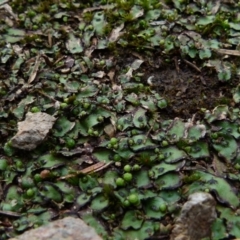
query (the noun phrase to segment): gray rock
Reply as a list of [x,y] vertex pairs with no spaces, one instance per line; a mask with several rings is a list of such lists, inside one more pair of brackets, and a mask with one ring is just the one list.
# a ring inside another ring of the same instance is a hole
[[211,235],[211,226],[213,222],[216,218],[216,211],[215,207],[216,203],[214,199],[210,194],[203,192],[198,192],[190,195],[187,202],[183,205],[180,216],[177,219],[174,225],[170,240],[200,240]]
[[52,222],[44,226],[40,227],[39,228],[30,230],[19,236],[18,237],[9,239],[10,240],[102,240],[102,238],[97,235],[94,229],[93,229],[85,224],[81,219],[72,217],[66,217],[66,218]]
[[39,144],[43,142],[47,135],[49,131],[52,127],[56,120],[57,119],[52,116],[46,113],[39,112],[37,113],[32,113],[30,112],[26,114],[26,119],[23,121],[18,123],[18,131],[16,135],[11,139],[11,143],[13,147],[25,150],[31,150],[36,148]]

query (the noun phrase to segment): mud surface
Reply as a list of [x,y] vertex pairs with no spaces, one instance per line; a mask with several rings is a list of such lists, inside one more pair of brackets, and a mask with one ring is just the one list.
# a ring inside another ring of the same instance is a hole
[[167,109],[168,117],[180,117],[184,119],[191,118],[195,113],[197,118],[201,118],[201,108],[212,109],[220,104],[233,104],[231,90],[236,84],[237,80],[224,83],[219,81],[216,72],[210,72],[209,69],[205,69],[200,72],[197,71],[193,68],[183,63],[184,64],[168,66],[164,69],[152,69],[146,73],[145,78],[148,83],[150,80],[154,88],[163,96],[168,100],[169,108]]
[[[169,107],[166,111],[166,118],[170,118],[179,117],[185,119],[191,118],[196,113],[196,119],[200,119],[202,114],[201,108],[205,108],[210,110],[221,104],[233,105],[232,95],[231,90],[236,87],[239,81],[237,78],[226,82],[222,82],[218,80],[217,72],[209,68],[201,68],[201,63],[194,63],[188,60],[178,58],[180,57],[173,58],[166,65],[162,57],[157,56],[147,57],[139,53],[138,57],[144,61],[143,65],[137,71],[145,73],[143,79],[146,84],[151,85],[153,89],[157,90],[160,94],[168,100]],[[130,66],[133,61],[136,60],[136,56],[130,54],[127,56],[122,56],[121,60],[117,63],[120,69],[124,69],[126,66]]]

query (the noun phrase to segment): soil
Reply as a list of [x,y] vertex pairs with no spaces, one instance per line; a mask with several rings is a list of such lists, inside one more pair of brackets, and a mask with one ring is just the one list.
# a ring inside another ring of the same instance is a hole
[[231,88],[228,83],[223,83],[219,81],[216,73],[210,73],[209,69],[202,70],[202,72],[198,72],[194,69],[183,63],[183,64],[178,65],[178,67],[173,66],[163,70],[153,70],[150,74],[146,74],[147,79],[148,78],[153,75],[153,85],[159,93],[167,99],[170,107],[168,111],[169,117],[173,117],[176,115],[184,119],[191,118],[193,114],[197,114],[197,118],[201,118],[201,109],[203,108],[211,110],[218,105],[223,104],[232,104],[232,97]]
[[164,63],[164,57],[155,52],[155,56],[146,57],[146,55],[142,54],[128,53],[130,54],[121,54],[125,56],[115,58],[119,61],[117,65],[119,69],[123,69],[131,65],[134,60],[138,57],[144,61],[139,70],[139,72],[144,72],[144,80],[147,84],[151,83],[152,88],[156,90],[159,94],[167,99],[168,103],[168,107],[166,111],[166,115],[161,117],[168,119],[172,119],[176,117],[184,119],[192,118],[193,114],[196,114],[195,119],[198,120],[203,118],[203,113],[200,109],[206,109],[211,110],[215,107],[222,104],[226,104],[229,106],[235,106],[232,97],[232,89],[238,85],[239,80],[236,78],[222,83],[218,78],[217,73],[214,69],[206,68],[201,68],[201,62],[198,63],[192,62],[188,59],[182,59],[179,55],[171,58],[169,63]]

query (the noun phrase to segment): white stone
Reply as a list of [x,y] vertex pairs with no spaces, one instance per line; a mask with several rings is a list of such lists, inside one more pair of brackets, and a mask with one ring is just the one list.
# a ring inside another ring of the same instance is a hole
[[95,230],[89,226],[84,223],[81,219],[72,217],[66,217],[66,218],[54,221],[48,224],[35,229],[30,230],[17,237],[9,239],[10,240],[102,240],[102,238],[96,234]]
[[211,194],[203,192],[192,193],[188,198],[188,201],[183,205],[180,216],[177,219],[174,225],[170,240],[200,240],[206,237],[210,237],[211,233],[211,226],[213,222],[216,218],[216,211],[215,207],[216,203],[214,199]]
[[36,148],[41,142],[43,142],[53,125],[56,120],[56,118],[46,113],[39,112],[37,113],[32,113],[30,112],[26,114],[26,119],[23,121],[18,123],[18,131],[16,135],[11,139],[11,143],[13,147],[25,150],[32,150]]

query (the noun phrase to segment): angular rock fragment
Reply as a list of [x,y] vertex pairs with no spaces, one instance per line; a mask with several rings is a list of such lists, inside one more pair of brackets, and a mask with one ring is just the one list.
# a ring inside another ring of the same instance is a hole
[[216,203],[213,197],[209,193],[201,192],[191,194],[188,198],[188,201],[183,205],[180,216],[177,219],[174,225],[173,229],[170,240],[200,240],[211,235],[211,225],[216,217],[216,211],[215,207]]
[[49,131],[52,127],[56,120],[57,119],[52,116],[46,113],[39,112],[37,113],[32,113],[30,112],[26,114],[26,119],[23,121],[18,123],[18,131],[16,135],[11,139],[11,143],[13,147],[25,150],[32,150],[36,148],[46,137]]
[[30,230],[17,237],[9,239],[10,240],[65,240],[101,240],[102,238],[96,234],[95,230],[88,226],[80,219],[72,217],[66,217],[66,218],[52,222],[44,226],[40,227],[39,228]]

